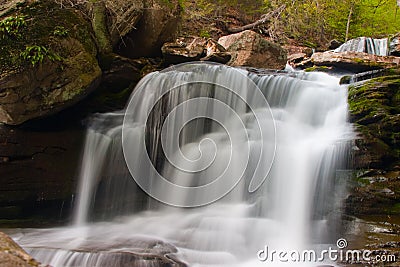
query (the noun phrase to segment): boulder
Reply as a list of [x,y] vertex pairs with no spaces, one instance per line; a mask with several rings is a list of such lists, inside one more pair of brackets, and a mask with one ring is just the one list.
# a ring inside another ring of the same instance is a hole
[[231,59],[231,54],[228,52],[226,50],[223,46],[214,40],[212,39],[208,39],[205,47],[206,51],[206,56],[200,59],[203,61],[208,61],[215,62],[223,64],[228,63]]
[[38,267],[43,265],[38,262],[28,254],[17,244],[8,236],[0,231],[0,267],[30,267],[34,266]]
[[153,1],[144,1],[144,7],[142,16],[135,26],[136,29],[129,32],[120,40],[115,49],[117,53],[130,58],[151,57],[161,56],[161,46],[165,43],[173,40],[176,34],[181,16],[182,7],[178,0],[165,1],[161,0],[157,0]]
[[[330,51],[326,52],[322,52],[314,53],[311,58],[311,63],[317,66],[331,66],[336,68],[350,71],[356,73],[372,70],[390,68],[399,66],[400,62],[400,58],[391,56],[379,56],[366,53],[358,52],[335,52]],[[300,67],[305,64],[302,62],[296,65]]]
[[228,64],[232,66],[243,66],[259,68],[276,69],[284,69],[287,61],[287,53],[280,45],[267,41],[259,34],[249,30],[238,33],[221,37],[218,41],[226,50],[232,54],[232,58]]
[[100,81],[101,71],[96,58],[97,53],[95,44],[91,37],[90,25],[84,20],[80,13],[67,8],[63,8],[51,1],[34,1],[21,5],[7,18],[16,19],[23,17],[24,24],[18,28],[18,34],[4,33],[0,41],[0,122],[13,125],[17,125],[31,119],[49,115],[59,111],[76,103],[94,90]]
[[193,38],[180,38],[173,42],[169,42],[164,44],[161,49],[165,63],[168,64],[177,64],[185,62],[196,61],[200,60],[204,56],[206,55],[206,49],[207,39],[199,37],[195,37]]
[[339,48],[343,43],[335,39],[334,39],[330,41],[328,45],[328,49],[333,50]]
[[307,56],[305,53],[295,53],[297,54],[292,54],[288,56],[287,60],[288,64],[293,65],[294,65],[303,61]]
[[166,64],[177,64],[185,62],[196,61],[200,60],[203,61],[209,61],[216,62],[224,64],[228,62],[231,58],[230,53],[226,52],[225,48],[214,40],[197,37],[193,37],[189,38],[178,38],[175,42],[165,43],[162,48],[163,57]]

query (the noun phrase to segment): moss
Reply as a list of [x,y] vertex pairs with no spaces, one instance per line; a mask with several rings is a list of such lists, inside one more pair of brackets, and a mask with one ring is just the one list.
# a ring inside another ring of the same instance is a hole
[[327,72],[331,70],[332,69],[331,67],[323,66],[314,66],[312,67],[307,68],[303,71],[308,72],[315,72],[313,71]]
[[[54,2],[49,0],[36,1],[28,5],[27,4],[19,5],[13,10],[13,15],[25,16],[26,26],[19,30],[20,37],[9,37],[0,39],[0,74],[12,70],[29,67],[29,65],[19,57],[20,53],[28,46],[42,46],[52,50],[53,52],[61,55],[66,53],[59,44],[60,40],[64,38],[72,38],[76,39],[83,44],[85,49],[94,56],[96,53],[96,48],[91,37],[89,25],[81,16],[77,11],[66,7],[62,8]],[[64,28],[68,33],[68,37],[62,36],[56,36],[52,33],[58,28]]]
[[366,140],[365,143],[368,148],[370,154],[375,155],[385,166],[394,165],[400,162],[400,108],[399,104],[400,94],[400,75],[390,75],[372,79],[363,83],[349,86],[348,96],[350,113],[352,122],[356,123],[358,129]]
[[387,209],[387,213],[389,214],[396,215],[400,214],[400,203],[396,203],[398,204],[395,204],[389,208]]

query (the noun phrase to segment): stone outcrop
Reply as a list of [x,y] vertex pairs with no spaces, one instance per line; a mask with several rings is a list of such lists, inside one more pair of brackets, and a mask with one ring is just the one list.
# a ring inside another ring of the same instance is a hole
[[199,37],[195,37],[193,38],[180,38],[173,42],[165,43],[162,47],[162,53],[166,64],[177,64],[185,62],[193,61],[197,61],[201,59],[205,55],[207,39]]
[[362,170],[355,173],[354,185],[354,189],[350,194],[346,201],[346,209],[348,213],[355,214],[400,214],[400,208],[398,204],[400,200],[400,124],[400,78],[398,74],[381,77],[356,84],[349,87],[349,96],[350,119],[354,124],[358,133],[353,150],[353,161],[355,169]]
[[379,56],[366,53],[358,52],[337,52],[329,51],[327,52],[318,52],[313,54],[310,59],[302,62],[296,65],[296,67],[305,68],[309,67],[313,65],[318,66],[324,66],[333,67],[339,69],[345,70],[356,73],[363,72],[371,70],[391,68],[399,66],[400,62],[400,58],[392,56]]
[[221,37],[218,41],[226,50],[232,54],[232,58],[227,65],[236,66],[241,66],[271,69],[284,69],[287,61],[287,52],[279,45],[265,40],[261,35],[249,30],[238,33]]
[[228,62],[231,58],[230,53],[226,52],[225,48],[221,45],[215,41],[211,39],[207,39],[199,37],[194,37],[190,38],[178,38],[175,42],[165,43],[162,48],[163,57],[166,64],[176,64],[193,61],[209,61],[216,62],[224,64]]
[[23,16],[25,24],[17,29],[18,33],[4,33],[0,41],[1,48],[0,71],[0,122],[13,125],[20,124],[31,119],[52,114],[76,103],[95,89],[100,81],[101,71],[96,58],[97,53],[95,44],[91,37],[90,26],[79,13],[67,8],[62,8],[50,1],[43,1],[23,4],[18,10],[18,16],[15,12],[8,17],[13,19]]
[[39,266],[46,267],[38,262],[28,254],[17,244],[8,236],[0,231],[0,267],[41,267]]

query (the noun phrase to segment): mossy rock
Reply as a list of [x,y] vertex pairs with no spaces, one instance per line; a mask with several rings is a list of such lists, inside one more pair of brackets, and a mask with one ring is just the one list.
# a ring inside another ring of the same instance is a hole
[[79,11],[71,8],[63,7],[51,0],[44,0],[40,1],[26,1],[17,5],[0,19],[20,17],[24,18],[25,24],[18,28],[17,34],[2,34],[0,41],[0,122],[13,125],[20,124],[30,119],[44,116],[54,113],[75,103],[84,97],[96,87],[101,75],[101,71],[98,65],[96,57],[97,53],[95,42],[93,41],[90,26]]
[[372,79],[359,84],[349,86],[349,91],[348,96],[351,122],[354,122],[358,130],[361,134],[361,139],[357,142],[363,151],[360,156],[365,158],[368,155],[374,167],[379,167],[390,168],[390,166],[398,165],[400,159],[399,155],[400,145],[400,85],[400,75],[392,75]]

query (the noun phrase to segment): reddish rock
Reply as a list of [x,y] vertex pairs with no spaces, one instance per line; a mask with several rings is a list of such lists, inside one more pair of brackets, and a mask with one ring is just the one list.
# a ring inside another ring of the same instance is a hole
[[267,41],[259,34],[249,30],[238,33],[221,37],[218,41],[226,50],[232,54],[232,58],[228,64],[232,66],[243,66],[259,68],[276,69],[284,69],[287,61],[287,52],[280,45]]
[[0,231],[0,267],[30,267],[34,266],[39,267],[39,266],[46,267],[38,262],[28,254],[17,244],[8,236]]
[[366,53],[356,52],[337,52],[327,51],[329,52],[318,53],[314,53],[311,58],[312,63],[317,66],[332,66],[336,68],[348,70],[354,72],[361,72],[370,70],[390,68],[394,67],[398,67],[400,63],[400,58],[392,56],[379,56]]

